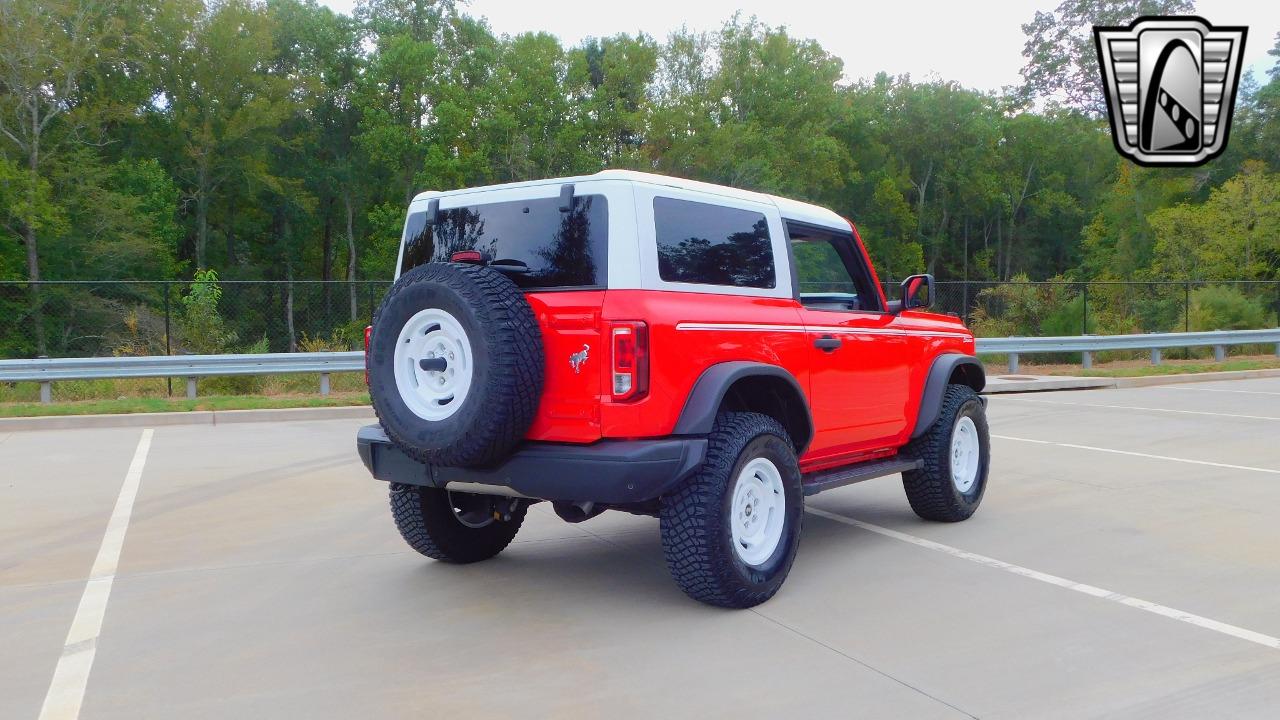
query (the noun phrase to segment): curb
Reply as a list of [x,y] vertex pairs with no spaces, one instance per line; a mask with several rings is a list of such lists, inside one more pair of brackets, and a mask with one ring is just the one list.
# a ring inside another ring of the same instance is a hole
[[1188,383],[1280,377],[1280,368],[1179,374],[1121,378],[1072,376],[1028,376],[1024,379],[1004,380],[997,376],[989,378],[987,387],[982,391],[984,395],[1066,390],[1136,388]]
[[1217,381],[1228,380],[1253,379],[1280,377],[1280,368],[1251,370],[1210,372],[1127,378],[1115,378],[1115,387],[1122,388],[1155,386],[1159,385]]
[[121,414],[51,416],[0,418],[0,432],[15,431],[171,426],[186,425],[210,425],[267,422],[309,421],[339,419],[371,419],[375,416],[371,406],[338,406],[334,407],[245,410],[197,411]]
[[1113,378],[1105,378],[1062,376],[1040,376],[1017,380],[1007,380],[997,377],[989,378],[988,383],[982,392],[983,395],[1070,390],[1099,389],[1113,389],[1117,387]]

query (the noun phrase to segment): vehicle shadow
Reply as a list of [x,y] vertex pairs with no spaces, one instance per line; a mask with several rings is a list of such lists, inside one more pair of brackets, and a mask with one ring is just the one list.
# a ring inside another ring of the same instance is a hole
[[[674,607],[713,612],[721,611],[689,600],[672,581],[664,561],[658,522],[654,519],[651,524],[633,525],[624,532],[591,534],[590,521],[577,526],[589,535],[517,541],[494,560],[462,566],[424,560],[401,576],[405,592],[438,592],[446,585],[459,602],[470,602],[478,595],[486,597],[488,603],[518,606],[538,605],[555,606],[571,595],[574,606],[585,603],[599,608]],[[807,513],[793,575],[824,572],[828,559],[838,556],[845,566],[858,555],[870,533]],[[897,523],[912,515],[909,508],[859,504],[859,515],[872,521]]]

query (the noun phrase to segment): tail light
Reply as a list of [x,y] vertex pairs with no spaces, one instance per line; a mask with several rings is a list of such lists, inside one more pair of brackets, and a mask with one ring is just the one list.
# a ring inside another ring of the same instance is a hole
[[612,398],[617,401],[636,400],[647,394],[649,377],[649,353],[647,325],[643,322],[635,321],[613,322],[611,326],[612,348]]
[[365,375],[366,387],[369,383],[369,354],[372,330],[372,326],[366,326],[364,331],[365,369]]

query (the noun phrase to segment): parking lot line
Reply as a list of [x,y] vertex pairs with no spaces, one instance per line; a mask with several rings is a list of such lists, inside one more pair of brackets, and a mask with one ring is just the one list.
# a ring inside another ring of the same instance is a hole
[[113,510],[54,673],[39,716],[40,720],[73,720],[78,717],[96,651],[96,642],[99,636],[123,545],[152,439],[153,429],[143,430]]
[[1000,402],[1010,401],[1089,408],[1097,408],[1135,410],[1181,414],[1226,417],[1242,419],[1280,421],[1280,417],[1248,415],[1203,411],[1185,410],[1136,406],[1068,402],[1023,398],[1001,398]]
[[1133,608],[1274,649],[1280,649],[1280,638],[1257,632],[1163,605],[1031,569],[929,540],[820,509],[807,507],[806,512],[934,551],[1020,576]]
[[1280,470],[1268,468],[1264,468],[1182,458],[1084,445],[992,434],[991,437],[1004,440],[1057,446],[1069,448],[1124,455],[1160,460],[1215,467],[1273,474],[1280,474]]

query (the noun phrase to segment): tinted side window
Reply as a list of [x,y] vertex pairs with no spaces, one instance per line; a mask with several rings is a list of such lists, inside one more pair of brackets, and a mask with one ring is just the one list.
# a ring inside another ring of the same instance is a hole
[[665,281],[757,288],[774,288],[776,283],[774,261],[766,218],[762,213],[704,203],[659,197],[654,199],[654,213],[660,278]]
[[801,302],[807,306],[823,309],[857,309],[869,311],[881,311],[880,298],[875,289],[861,252],[856,247],[852,233],[816,227],[785,220],[790,241]]
[[792,249],[795,262],[795,270],[801,295],[809,293],[827,293],[846,294],[857,297],[858,290],[834,246],[824,239],[797,239],[793,238]]
[[603,195],[575,196],[573,211],[560,212],[558,198],[483,204],[439,211],[437,223],[427,226],[424,212],[412,213],[407,220],[402,273],[427,262],[449,262],[453,253],[463,250],[480,250],[489,262],[518,267],[520,272],[505,272],[518,286],[527,289],[605,286],[607,270],[607,201]]

